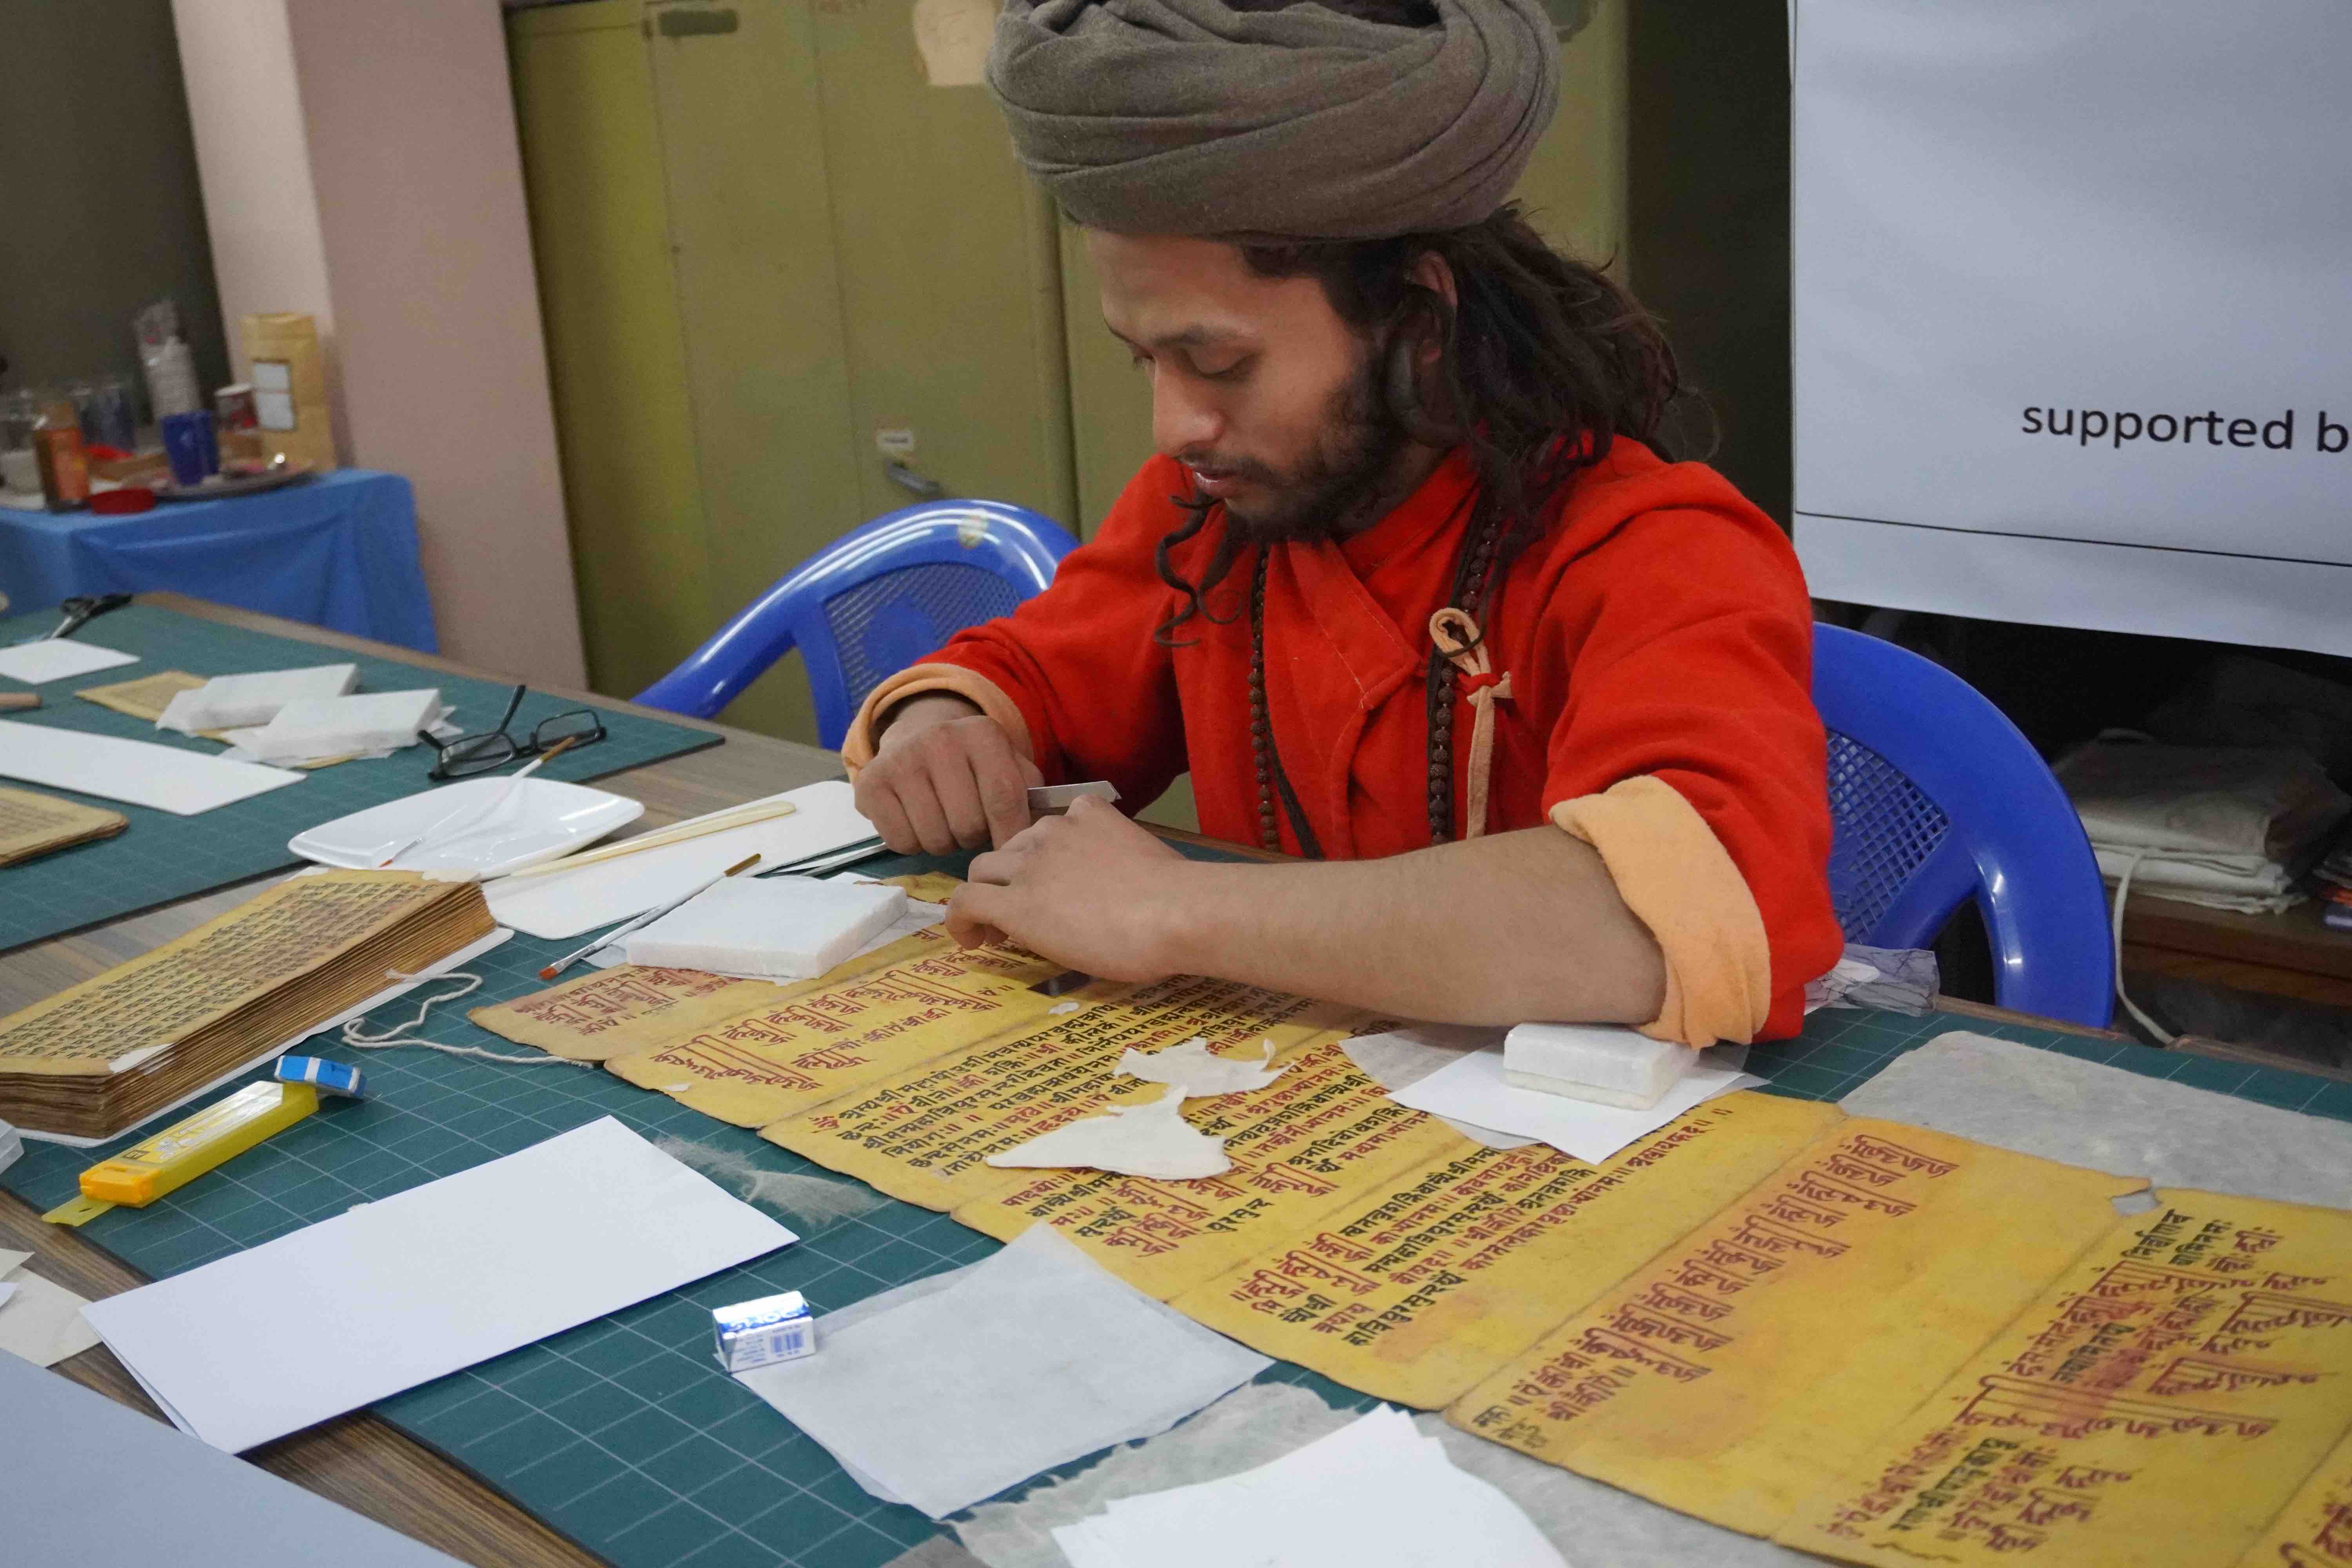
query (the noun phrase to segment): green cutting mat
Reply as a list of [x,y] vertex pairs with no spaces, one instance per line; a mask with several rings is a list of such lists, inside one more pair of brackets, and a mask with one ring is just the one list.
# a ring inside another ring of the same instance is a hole
[[[431,752],[420,744],[383,760],[345,763],[310,773],[302,782],[189,817],[66,791],[27,786],[124,814],[131,825],[118,836],[0,869],[0,951],[299,864],[286,841],[310,826],[430,787]],[[491,727],[503,711],[513,685],[481,681],[226,626],[147,605],[131,605],[91,621],[76,639],[139,656],[141,661],[40,686],[41,710],[1,714],[2,719],[163,744],[217,756],[221,744],[168,731],[71,695],[81,689],[121,683],[174,668],[203,677],[354,661],[362,692],[438,688],[457,723],[468,731]],[[577,783],[716,744],[719,737],[682,726],[602,710],[608,739],[553,759],[539,775]],[[513,729],[520,737],[543,717],[580,706],[534,691],[527,695]],[[0,619],[0,646],[54,628],[56,610]],[[22,689],[18,683],[0,679],[0,689]]]
[[[464,1467],[617,1568],[876,1568],[943,1530],[916,1510],[872,1500],[812,1440],[718,1369],[709,1347],[711,1307],[795,1289],[824,1310],[992,1253],[997,1244],[928,1210],[895,1204],[810,1231],[797,1246],[383,1403],[375,1413]],[[650,1137],[671,1135],[748,1156],[767,1169],[831,1176],[801,1158],[600,1070],[557,1065],[506,1066],[402,1047],[362,1053],[322,1041],[319,1053],[363,1066],[372,1098],[314,1116],[146,1211],[117,1209],[88,1224],[82,1234],[150,1276],[165,1277],[612,1113]],[[1956,1016],[1817,1013],[1801,1038],[1755,1048],[1749,1062],[1781,1092],[1819,1100],[1840,1098],[1899,1054],[1958,1026],[2284,1108],[2352,1121],[2352,1084]],[[534,971],[564,945],[518,936],[477,964],[486,984],[457,1007],[436,1011],[425,1037],[509,1052],[520,1050],[464,1021],[461,1009],[541,989]],[[42,1210],[74,1195],[77,1173],[106,1153],[31,1144],[0,1181]],[[1265,1378],[1305,1384],[1335,1406],[1365,1408],[1372,1402],[1298,1367],[1276,1366]],[[879,874],[955,866],[920,859],[868,863]],[[331,1344],[332,1325],[293,1325]]]

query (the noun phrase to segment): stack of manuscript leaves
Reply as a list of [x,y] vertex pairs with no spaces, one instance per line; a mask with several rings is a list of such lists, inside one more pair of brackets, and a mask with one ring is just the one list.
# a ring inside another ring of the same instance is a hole
[[108,1137],[386,988],[388,972],[415,973],[490,934],[495,927],[478,885],[426,881],[408,872],[339,871],[289,879],[176,941],[0,1021],[0,1119],[34,1130],[89,1137]]
[[[1120,1277],[1220,1331],[1375,1396],[1436,1410],[1463,1428],[1726,1527],[1868,1563],[1978,1563],[2030,1550],[2033,1563],[2352,1563],[2352,1215],[2168,1192],[2153,1213],[2118,1220],[2116,1202],[2147,1184],[1806,1102],[1748,1092],[1712,1100],[1596,1167],[1540,1145],[1496,1152],[1390,1100],[1345,1054],[1354,1014],[1200,977],[1059,991],[1051,964],[1013,948],[963,952],[930,931],[806,984],[725,992],[682,972],[617,970],[475,1016],[498,1032],[583,1057],[875,1187],[1003,1239],[1049,1223]],[[1265,1039],[1286,1071],[1266,1089],[1187,1101],[1184,1117],[1224,1142],[1230,1172],[1171,1183],[1087,1170],[998,1169],[987,1158],[1076,1119],[1165,1092],[1113,1071],[1125,1049],[1154,1050],[1198,1036],[1221,1053],[1254,1058]]]
[[0,786],[0,868],[57,850],[121,833],[129,819],[120,813],[26,791]]

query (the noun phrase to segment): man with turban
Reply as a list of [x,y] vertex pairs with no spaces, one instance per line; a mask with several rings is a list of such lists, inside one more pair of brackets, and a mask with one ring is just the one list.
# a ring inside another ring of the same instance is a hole
[[[1556,106],[1558,42],[1536,0],[1007,0],[987,69],[1024,164],[1087,233],[1108,324],[1150,378],[1158,451],[1045,592],[874,689],[845,745],[861,807],[895,849],[982,847],[950,912],[960,941],[1011,939],[1074,968],[1118,980],[1199,973],[1424,1019],[1622,1022],[1697,1045],[1794,1032],[1805,987],[1841,951],[1828,892],[1824,733],[1809,700],[1810,607],[1797,562],[1778,528],[1710,468],[1661,458],[1657,427],[1676,390],[1672,357],[1652,321],[1603,274],[1550,251],[1506,199]],[[1103,778],[1139,805],[1189,769],[1205,832],[1285,851],[1307,863],[1193,863],[1097,800],[1032,823],[1024,785]]]

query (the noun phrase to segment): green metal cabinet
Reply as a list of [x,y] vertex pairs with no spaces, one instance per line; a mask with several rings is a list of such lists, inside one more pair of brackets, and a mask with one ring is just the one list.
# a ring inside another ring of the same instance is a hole
[[660,676],[710,629],[712,598],[707,521],[697,467],[684,340],[677,310],[650,73],[635,0],[596,2],[514,14],[509,25],[519,125],[582,616],[592,681],[597,690],[629,695]]
[[[593,676],[608,690],[659,673],[776,578],[857,524],[918,499],[912,485],[1025,504],[1068,524],[1076,521],[1058,264],[1050,221],[1015,164],[1001,121],[980,85],[929,86],[908,8],[896,0],[598,0],[513,15],[509,28],[529,184]],[[782,665],[727,710],[728,721],[793,739],[814,738],[804,678],[795,658]],[[690,552],[674,517],[612,477],[620,468],[680,476],[698,521]],[[700,615],[651,616],[640,606],[698,597]],[[652,386],[644,379],[655,341],[675,345]],[[635,423],[651,389],[666,416],[648,427]],[[582,345],[633,344],[625,366]]]
[[[1022,175],[968,46],[985,39],[989,0],[593,0],[509,14],[508,29],[591,674],[599,689],[626,695],[658,676],[766,585],[850,528],[916,499],[913,486],[1021,503],[1088,533],[1150,449],[1148,386],[1105,329],[1082,241]],[[1625,203],[1625,0],[1598,0],[1591,20],[1564,47],[1562,110],[1519,188],[1540,228],[1580,255],[1621,259]],[[729,721],[793,739],[814,736],[803,674],[792,658],[728,710]],[[941,65],[941,37],[966,44],[961,64]]]

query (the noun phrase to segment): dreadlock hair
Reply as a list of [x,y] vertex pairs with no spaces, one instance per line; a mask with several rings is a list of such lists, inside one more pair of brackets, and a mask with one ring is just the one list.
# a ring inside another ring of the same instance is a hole
[[[1305,240],[1241,245],[1247,266],[1265,278],[1315,277],[1336,311],[1377,358],[1382,411],[1393,426],[1427,446],[1464,447],[1476,481],[1448,601],[1483,626],[1494,588],[1514,559],[1544,532],[1556,500],[1580,470],[1602,459],[1618,435],[1661,447],[1660,429],[1682,387],[1674,356],[1655,321],[1604,272],[1552,250],[1513,203],[1467,228],[1362,241]],[[1158,545],[1158,573],[1182,598],[1155,635],[1164,645],[1194,615],[1218,623],[1202,598],[1225,577],[1244,547],[1228,529],[1195,584],[1174,571],[1170,552],[1200,533],[1215,504],[1199,495],[1175,499],[1189,516]],[[1433,843],[1453,837],[1453,685],[1448,660],[1433,649],[1425,679],[1430,740],[1429,816]],[[1444,260],[1455,284],[1455,303],[1412,278],[1414,268],[1429,256]],[[1440,353],[1426,370],[1418,363],[1421,349],[1433,340]]]

